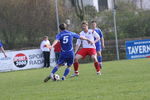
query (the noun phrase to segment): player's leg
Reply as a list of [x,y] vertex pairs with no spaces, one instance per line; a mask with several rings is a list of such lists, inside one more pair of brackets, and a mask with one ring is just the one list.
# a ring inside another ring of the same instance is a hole
[[71,77],[78,76],[79,74],[78,70],[79,68],[79,61],[78,63],[79,59],[83,58],[84,57],[78,54],[76,54],[74,61],[74,65],[73,63],[74,69],[74,74],[71,75]]
[[92,48],[91,48],[88,50],[88,53],[94,61],[94,65],[98,75],[99,73],[100,75],[100,64],[98,63],[96,49]]
[[46,82],[50,79],[53,79],[54,74],[58,71],[59,67],[64,64],[65,60],[63,56],[61,56],[58,61],[58,63],[52,70],[49,76],[44,79],[44,82]]
[[61,56],[58,61],[58,65],[55,66],[51,72],[50,77],[53,78],[53,75],[58,71],[59,67],[63,65],[64,64],[66,59],[62,56]]
[[66,60],[67,64],[67,68],[65,70],[63,75],[62,80],[66,80],[65,79],[70,72],[71,68],[70,67],[72,66],[74,59],[73,54],[71,58],[67,58]]
[[97,51],[97,57],[98,61],[101,66],[102,69],[102,56],[101,51]]
[[46,82],[51,79],[53,80],[55,78],[53,77],[54,75],[58,70],[61,65],[56,65],[51,72],[49,76],[47,76],[44,80],[44,82]]
[[78,53],[75,57],[74,62],[74,70],[76,74],[80,73],[78,72],[79,66],[79,59],[84,58],[80,55]]
[[92,55],[91,57],[94,61],[94,65],[97,72],[97,74],[101,74],[100,71],[100,65],[97,59],[97,55]]
[[70,77],[78,76],[79,74],[78,70],[79,68],[79,64],[78,60],[82,58],[85,58],[87,54],[88,51],[87,48],[82,48],[82,49],[78,51],[75,57],[74,64],[73,63],[74,67],[74,74]]
[[[101,45],[96,45],[97,58],[100,65],[102,65],[102,53],[101,55],[102,49]],[[102,67],[101,66],[101,68],[102,68]]]

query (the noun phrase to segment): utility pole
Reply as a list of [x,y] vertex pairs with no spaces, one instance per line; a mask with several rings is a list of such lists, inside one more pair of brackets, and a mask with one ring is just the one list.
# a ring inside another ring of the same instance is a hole
[[56,15],[57,27],[57,32],[59,33],[60,32],[59,27],[59,20],[58,7],[58,2],[59,1],[55,0],[55,9]]
[[121,59],[119,58],[119,54],[118,41],[117,31],[116,20],[116,5],[115,0],[113,0],[113,19],[114,25],[115,39],[116,46],[117,60]]

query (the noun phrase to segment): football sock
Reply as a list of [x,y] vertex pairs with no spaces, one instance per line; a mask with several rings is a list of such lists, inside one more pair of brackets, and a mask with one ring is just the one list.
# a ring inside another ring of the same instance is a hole
[[102,64],[102,56],[98,56],[97,58],[99,63]]
[[54,67],[51,73],[54,74],[58,71],[59,67],[57,66],[55,67]]
[[70,68],[66,68],[63,76],[65,76],[65,77],[69,74],[70,70]]
[[101,71],[100,70],[100,64],[98,62],[94,62],[94,65],[97,72]]
[[75,73],[78,73],[79,64],[80,63],[76,62],[74,64],[74,69]]

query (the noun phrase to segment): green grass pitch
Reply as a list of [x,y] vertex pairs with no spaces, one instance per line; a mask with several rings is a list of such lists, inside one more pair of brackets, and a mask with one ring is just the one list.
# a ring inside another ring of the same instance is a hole
[[[148,58],[149,59],[127,60],[104,62],[103,64],[104,68],[102,70],[102,75],[100,76],[96,75],[95,68],[93,67],[93,63],[85,64],[81,64],[80,67],[80,77],[70,78],[68,76],[67,80],[63,81],[56,82],[52,81],[48,81],[47,83],[43,83],[43,79],[48,75],[51,70],[52,69],[37,69],[20,71],[12,72],[0,73],[0,100],[150,100],[150,59]],[[64,66],[59,71],[58,73],[61,77],[64,70]],[[73,66],[71,71],[70,76],[73,72]]]

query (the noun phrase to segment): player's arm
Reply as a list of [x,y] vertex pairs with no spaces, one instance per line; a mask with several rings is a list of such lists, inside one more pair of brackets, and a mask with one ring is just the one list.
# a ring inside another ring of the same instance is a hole
[[55,41],[54,39],[54,41],[50,48],[52,48],[60,41],[56,39]]
[[85,40],[87,40],[89,44],[93,44],[94,42],[83,36],[80,36],[80,39]]
[[104,40],[103,31],[102,33],[101,29],[99,29],[99,35],[101,39],[100,39],[102,44],[102,48],[105,48]]
[[101,39],[102,47],[103,48],[105,48],[104,40],[103,36]]
[[50,48],[50,49],[54,47],[59,41],[60,39],[60,35],[58,34],[57,33],[56,38],[52,44]]
[[7,56],[3,47],[0,47],[0,49],[4,55],[6,58]]

